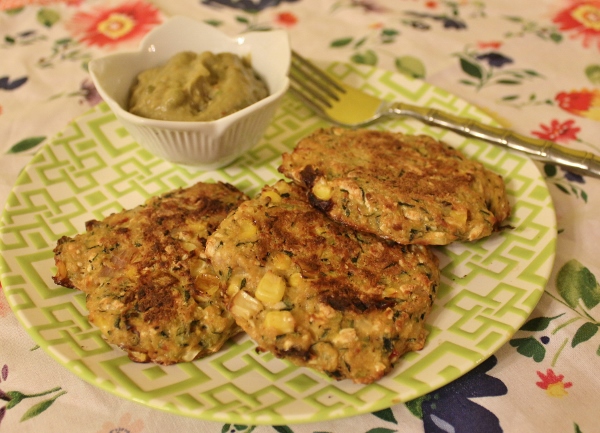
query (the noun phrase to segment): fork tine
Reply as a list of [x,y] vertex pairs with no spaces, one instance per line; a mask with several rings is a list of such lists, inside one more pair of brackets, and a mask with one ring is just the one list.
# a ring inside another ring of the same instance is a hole
[[[312,78],[315,83],[322,83],[321,88],[327,93],[334,95],[333,90],[344,93],[346,91],[336,81],[320,69],[294,51],[292,51],[292,65],[298,71],[308,78]],[[337,95],[333,97],[337,100]]]
[[301,99],[305,103],[315,109],[322,112],[328,108],[332,108],[332,102],[339,101],[339,92],[344,92],[344,89],[322,71],[316,67],[311,63],[293,51],[292,54],[292,61],[289,75],[291,80],[290,89],[294,95]]
[[316,103],[314,98],[311,98],[305,95],[303,91],[299,89],[291,83],[289,89],[289,91],[305,105],[313,110],[323,117],[327,118],[326,114],[323,108]]
[[316,106],[321,109],[331,108],[330,98],[318,91],[304,79],[300,77],[292,70],[290,72],[290,90],[297,96],[301,98],[311,106]]

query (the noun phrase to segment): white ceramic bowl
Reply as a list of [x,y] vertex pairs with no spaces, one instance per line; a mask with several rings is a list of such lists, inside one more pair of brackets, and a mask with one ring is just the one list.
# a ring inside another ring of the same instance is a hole
[[[99,93],[126,129],[139,144],[158,156],[172,162],[208,170],[225,166],[254,146],[261,138],[289,84],[287,76],[290,60],[290,48],[287,32],[280,30],[247,33],[235,38],[228,37],[213,26],[185,17],[178,16],[170,19],[150,32],[141,43],[137,51],[116,53],[92,60],[89,65],[90,74]],[[205,52],[231,52],[242,57],[249,56],[253,67],[266,83],[270,92],[269,96],[239,111],[214,121],[199,122],[154,120],[130,114],[127,109],[130,88],[139,72],[164,63],[175,54],[182,51]]]

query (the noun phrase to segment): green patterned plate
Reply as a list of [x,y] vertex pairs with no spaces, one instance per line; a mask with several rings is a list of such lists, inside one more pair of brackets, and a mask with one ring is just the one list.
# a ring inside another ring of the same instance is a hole
[[[87,322],[84,294],[54,285],[51,278],[54,273],[53,250],[58,238],[84,231],[84,222],[137,205],[150,196],[199,181],[228,181],[253,196],[261,187],[282,177],[277,170],[282,152],[292,150],[297,140],[325,124],[291,96],[286,97],[261,142],[235,163],[218,171],[202,172],[165,162],[148,153],[132,140],[104,103],[69,124],[51,143],[41,148],[19,178],[4,210],[0,232],[0,278],[9,302],[19,320],[38,345],[68,369],[90,383],[119,396],[169,412],[219,422],[245,424],[288,424],[328,420],[379,410],[423,395],[456,379],[486,359],[511,337],[531,313],[543,292],[553,264],[556,239],[556,220],[549,191],[536,166],[527,158],[484,143],[408,120],[398,120],[374,126],[409,133],[424,133],[442,139],[504,176],[514,211],[509,223],[513,227],[482,241],[437,249],[443,271],[438,300],[429,319],[430,335],[424,350],[404,356],[392,373],[372,385],[358,385],[345,381],[337,382],[309,369],[296,367],[269,354],[257,354],[248,336],[236,338],[217,354],[195,362],[169,366],[132,363],[123,352],[103,341],[98,330]],[[380,69],[338,63],[327,65],[330,73],[388,99],[401,99],[489,122],[489,117],[455,96],[417,80]]]

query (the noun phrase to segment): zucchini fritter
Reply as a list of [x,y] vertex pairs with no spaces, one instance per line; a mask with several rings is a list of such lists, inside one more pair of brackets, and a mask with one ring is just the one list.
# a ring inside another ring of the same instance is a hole
[[321,210],[335,220],[355,228],[404,244],[443,245],[456,241],[473,241],[487,236],[500,229],[501,224],[511,213],[502,177],[488,170],[480,163],[466,158],[462,153],[446,144],[424,135],[417,136],[371,130],[348,130],[340,128],[320,129],[299,142],[293,152],[284,154],[279,170],[296,183],[310,189],[309,199],[312,205]]
[[206,240],[228,213],[248,197],[231,185],[220,183],[199,183],[186,189],[180,189],[148,200],[141,206],[110,215],[102,221],[87,221],[85,233],[60,239],[54,251],[57,273],[53,278],[56,284],[85,291],[90,323],[97,325],[106,341],[122,348],[136,362],[153,362],[166,365],[195,359],[216,352],[229,337],[240,331],[225,306],[219,288],[219,281],[204,254]]
[[370,383],[385,375],[405,352],[422,349],[427,332],[424,324],[434,301],[439,280],[438,259],[425,245],[402,245],[351,229],[328,218],[307,203],[305,190],[295,184],[279,181],[273,186],[265,186],[257,197],[243,203],[223,221],[219,227],[207,240],[206,253],[221,279],[229,309],[238,323],[258,345],[259,350],[268,351],[297,365],[310,367],[339,380],[347,378],[357,383]]

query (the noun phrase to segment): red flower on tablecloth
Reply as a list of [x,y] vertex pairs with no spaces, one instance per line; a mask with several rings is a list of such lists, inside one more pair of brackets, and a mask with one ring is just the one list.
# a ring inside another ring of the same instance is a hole
[[135,41],[146,35],[153,27],[161,22],[160,13],[158,9],[152,5],[141,1],[133,1],[112,8],[98,7],[91,12],[79,12],[73,16],[67,27],[79,41],[88,45],[101,47],[113,45],[126,41]]
[[564,110],[573,114],[595,120],[600,120],[600,89],[583,89],[578,91],[562,92],[558,93],[555,97],[559,107]]
[[536,385],[542,389],[546,390],[547,394],[553,397],[561,397],[566,395],[569,393],[565,390],[573,385],[571,382],[564,382],[564,375],[556,375],[552,369],[547,369],[546,374],[539,371],[537,373],[538,377],[542,380],[540,382],[536,382]]
[[276,15],[275,19],[276,23],[284,27],[293,27],[298,21],[298,17],[297,19],[296,15],[290,12],[281,12]]
[[478,48],[482,49],[486,49],[490,48],[491,49],[498,49],[503,45],[502,41],[479,41],[477,44]]
[[572,32],[572,38],[582,38],[584,47],[588,47],[595,41],[600,50],[600,0],[572,0],[570,6],[562,10],[554,17],[553,21],[558,24],[558,28],[563,31]]
[[125,413],[120,419],[117,424],[111,422],[107,422],[103,424],[102,429],[97,432],[98,433],[123,432],[136,433],[141,433],[144,428],[144,422],[140,419],[133,421],[131,413]]
[[575,125],[575,121],[571,119],[561,122],[554,118],[550,123],[550,125],[540,124],[541,131],[532,131],[532,134],[542,139],[557,142],[561,142],[565,143],[573,140],[577,140],[577,135],[581,129]]

